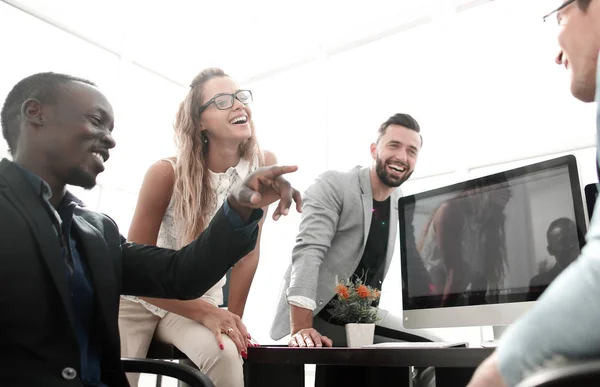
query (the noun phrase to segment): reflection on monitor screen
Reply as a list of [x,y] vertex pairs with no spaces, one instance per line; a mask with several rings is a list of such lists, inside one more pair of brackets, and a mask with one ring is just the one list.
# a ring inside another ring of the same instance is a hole
[[571,155],[402,198],[399,203],[400,243],[402,262],[404,322],[407,328],[418,328],[456,326],[507,325],[540,296],[556,276],[579,256],[585,233],[583,205],[575,159]]

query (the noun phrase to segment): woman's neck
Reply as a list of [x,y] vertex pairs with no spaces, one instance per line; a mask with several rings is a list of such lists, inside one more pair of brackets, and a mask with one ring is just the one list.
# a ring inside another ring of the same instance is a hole
[[229,168],[237,165],[240,161],[239,144],[229,143],[218,143],[213,140],[209,142],[209,147],[207,156],[207,163],[208,169],[216,173],[221,173],[226,172]]

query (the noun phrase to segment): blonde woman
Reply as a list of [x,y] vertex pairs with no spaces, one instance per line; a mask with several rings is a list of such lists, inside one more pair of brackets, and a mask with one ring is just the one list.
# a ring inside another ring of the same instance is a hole
[[[187,96],[180,105],[175,122],[177,154],[173,159],[160,160],[150,167],[143,182],[128,237],[130,241],[175,249],[188,243],[201,233],[233,187],[259,166],[276,164],[275,156],[269,152],[261,153],[257,142],[249,103],[253,101],[250,90],[241,90],[236,83],[220,69],[210,68],[204,70],[194,78]],[[242,357],[246,357],[250,336],[241,320],[249,291],[258,263],[262,218],[256,248],[234,266],[230,275],[228,309],[218,308],[223,302],[223,287],[226,282],[225,276],[199,299],[188,301],[125,297],[121,301],[119,323],[122,357],[145,357],[153,336],[164,342],[171,343],[184,353],[219,387],[243,387]],[[138,375],[129,375],[130,384],[137,385]]]

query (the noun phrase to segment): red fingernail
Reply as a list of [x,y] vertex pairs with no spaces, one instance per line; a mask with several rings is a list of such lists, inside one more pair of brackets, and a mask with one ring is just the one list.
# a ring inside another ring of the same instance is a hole
[[219,344],[220,349],[223,350],[224,350],[224,345],[223,344]]
[[248,339],[252,339],[250,334],[247,335]]
[[247,353],[244,351],[242,351],[241,354],[244,359],[247,359]]

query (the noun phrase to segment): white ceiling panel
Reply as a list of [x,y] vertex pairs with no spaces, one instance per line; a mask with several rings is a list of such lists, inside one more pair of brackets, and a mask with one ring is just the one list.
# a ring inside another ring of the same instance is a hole
[[22,10],[49,22],[113,52],[119,52],[122,44],[123,31],[122,27],[124,23],[120,19],[126,15],[122,11],[127,1],[111,0],[96,1],[90,0],[4,0],[4,2],[12,5]]
[[[372,0],[368,2],[361,0],[341,0],[290,2],[271,0],[230,0],[226,2],[189,0],[154,1],[130,0],[4,0],[15,6],[113,52],[122,54],[138,64],[186,86],[196,73],[207,66],[220,66],[239,80],[246,80],[313,59],[322,50],[337,50],[357,44],[363,44],[383,34],[393,33],[406,24],[429,15],[433,6],[438,7],[441,0]],[[447,7],[449,0],[442,3]]]

